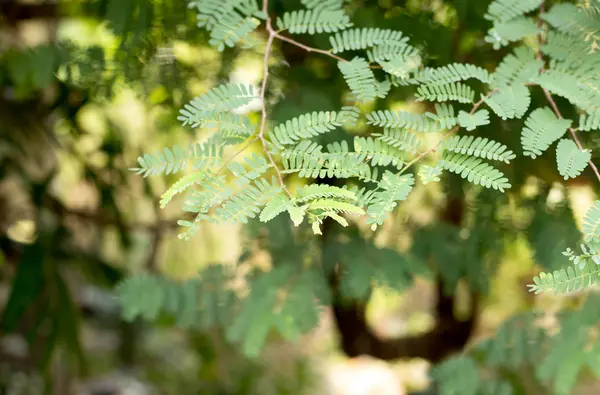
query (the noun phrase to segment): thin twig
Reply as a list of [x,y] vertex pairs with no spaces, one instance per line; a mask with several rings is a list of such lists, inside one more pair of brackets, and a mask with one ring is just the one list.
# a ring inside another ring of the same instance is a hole
[[334,54],[330,51],[328,51],[308,46],[290,38],[289,37],[283,36],[276,32],[274,36],[283,41],[287,42],[305,50],[308,52],[313,52],[322,54],[333,58],[339,61],[343,62],[347,62],[347,60],[339,56]]

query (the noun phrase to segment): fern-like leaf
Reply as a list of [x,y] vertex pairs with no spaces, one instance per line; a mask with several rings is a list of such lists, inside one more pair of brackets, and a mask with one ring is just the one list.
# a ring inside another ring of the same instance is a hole
[[[421,66],[422,62],[420,55],[409,55],[399,54],[388,60],[378,60],[378,62],[382,67],[385,72],[393,76],[401,79],[405,79],[409,77],[410,73],[416,70]],[[368,56],[373,58],[373,55]]]
[[551,273],[542,272],[539,276],[534,276],[534,284],[529,285],[530,291],[536,294],[546,291],[554,291],[555,294],[573,292],[586,289],[596,284],[600,279],[600,265],[591,264],[587,263],[583,268],[576,266],[570,266],[565,269],[557,270]]
[[298,117],[293,118],[280,125],[276,126],[269,136],[271,141],[278,147],[282,147],[286,145],[296,144],[299,140],[316,136],[320,134],[326,133],[346,123],[354,123],[358,117],[358,110],[353,107],[345,107],[339,112],[332,111],[322,112],[315,112],[304,114]]
[[586,168],[591,156],[590,150],[580,150],[572,140],[568,139],[562,139],[557,146],[557,165],[559,172],[565,180],[577,177]]
[[324,184],[310,184],[310,185],[299,188],[297,193],[296,200],[299,203],[308,202],[313,200],[333,198],[339,201],[347,200],[352,202],[356,200],[356,195],[352,192],[346,189]]
[[256,179],[266,172],[272,165],[263,156],[252,153],[250,157],[245,158],[245,166],[238,162],[232,162],[226,165],[228,168],[236,178],[236,183],[241,186],[248,185],[251,181]]
[[325,32],[330,33],[345,29],[352,26],[348,16],[341,10],[332,10],[310,9],[308,10],[301,10],[286,12],[281,17],[277,19],[277,25],[279,30],[286,30],[293,34],[312,34]]
[[465,155],[475,156],[486,159],[499,160],[508,163],[515,158],[515,154],[504,145],[498,142],[486,138],[470,136],[454,136],[444,142],[442,147],[446,151],[458,153]]
[[199,183],[207,176],[204,172],[196,172],[183,177],[172,185],[169,189],[162,194],[160,202],[160,207],[163,208],[171,201],[174,196],[183,192],[194,184]]
[[465,128],[467,131],[471,131],[480,126],[489,125],[489,114],[487,110],[479,110],[472,114],[466,112],[461,110],[458,115],[457,119],[460,126]]
[[600,111],[593,113],[588,115],[583,113],[580,117],[578,130],[585,131],[600,130]]
[[586,111],[591,112],[600,111],[600,95],[598,86],[593,80],[585,79],[578,77],[567,71],[563,70],[550,69],[532,80],[533,81],[552,93],[565,98],[575,105]]
[[366,60],[360,57],[354,57],[351,61],[345,62],[338,62],[338,66],[353,94],[361,101],[366,102],[374,100],[377,95],[377,84],[374,76]]
[[507,55],[496,69],[492,76],[491,87],[498,88],[513,84],[521,84],[529,81],[539,75],[544,62],[536,58],[532,49],[527,47],[522,46],[515,49],[512,53]]
[[164,149],[153,154],[148,154],[138,157],[138,162],[140,167],[129,169],[145,177],[166,174],[174,174],[183,171],[190,162],[194,163],[194,168],[198,170],[206,170],[220,165],[223,152],[223,146],[214,144],[210,142],[199,144],[192,144],[187,150],[178,146],[174,146],[170,148],[166,147]]
[[356,153],[361,154],[361,158],[364,157],[368,160],[370,160],[373,166],[385,166],[392,165],[401,168],[405,162],[403,160],[404,156],[402,151],[389,145],[381,140],[368,137],[364,137],[356,136],[354,140],[354,148]]
[[436,68],[426,68],[416,74],[409,82],[417,84],[445,84],[467,80],[473,78],[485,83],[489,83],[491,79],[489,72],[483,68],[469,64],[452,63],[448,65]]
[[540,29],[532,19],[525,17],[518,17],[504,22],[495,23],[493,28],[490,29],[485,37],[485,41],[493,45],[493,49],[500,49],[501,47],[509,45],[509,43],[519,41],[527,37],[537,35],[540,31]]
[[474,98],[475,93],[471,87],[462,83],[450,83],[446,84],[422,85],[417,88],[417,93],[416,95],[417,101],[421,101],[425,100],[442,102],[449,101],[457,101],[461,103],[472,103]]
[[262,178],[257,179],[243,190],[225,202],[215,210],[214,215],[211,219],[215,222],[220,224],[222,223],[235,222],[247,223],[249,218],[253,218],[261,211],[260,207],[264,206],[266,202],[278,195],[282,188],[273,176],[270,183]]
[[222,52],[227,47],[233,48],[240,41],[247,40],[246,47],[251,47],[254,43],[247,38],[260,24],[260,20],[253,17],[242,17],[236,13],[235,13],[225,15],[211,31],[209,42],[210,45],[216,47],[218,51]]
[[355,28],[346,30],[337,33],[329,37],[330,45],[331,43],[333,53],[339,53],[347,51],[363,50],[378,45],[393,43],[406,43],[409,37],[403,36],[403,32],[388,29],[372,28]]
[[439,162],[435,166],[425,165],[421,165],[419,169],[418,174],[421,179],[422,183],[425,185],[431,182],[440,182],[440,176],[443,171],[443,167]]
[[447,170],[457,174],[476,185],[480,185],[488,188],[492,188],[503,192],[511,186],[504,174],[490,165],[478,158],[456,153],[444,153],[441,165]]
[[195,125],[206,119],[210,120],[214,119],[214,113],[229,111],[245,105],[258,98],[251,85],[237,84],[224,84],[213,88],[204,94],[194,99],[181,110],[178,120],[182,121],[184,126],[189,123]]
[[401,201],[405,200],[412,189],[414,184],[414,178],[411,174],[403,175],[396,174],[386,171],[383,176],[378,186],[381,191],[374,192],[367,209],[367,213],[369,217],[366,224],[371,224],[371,229],[374,230],[380,225],[382,225],[387,213],[392,211],[397,205],[397,201]]
[[415,153],[421,144],[422,142],[416,134],[403,129],[385,128],[383,133],[373,133],[373,136],[377,136],[377,139],[382,141],[391,146],[400,150]]
[[500,88],[498,91],[483,99],[488,105],[500,118],[505,119],[522,118],[529,107],[531,99],[530,97],[530,93],[527,87],[523,85],[513,85]]
[[261,212],[259,218],[261,222],[267,222],[271,220],[280,214],[288,210],[292,204],[292,203],[288,197],[282,193],[279,193],[267,202],[265,206]]
[[417,114],[408,112],[400,111],[395,112],[387,110],[380,110],[369,113],[366,117],[369,124],[389,128],[401,128],[424,132],[438,132],[449,129],[455,126],[458,121],[454,113],[454,109],[451,105],[441,104],[436,104],[436,114],[427,112],[424,114]]
[[301,2],[306,8],[311,9],[318,10],[316,11],[323,10],[338,10],[342,9],[343,4],[343,0],[301,0]]
[[309,208],[312,210],[322,210],[326,212],[339,212],[357,215],[364,215],[365,213],[363,209],[351,203],[329,199],[320,199],[309,202]]
[[514,18],[519,17],[538,8],[543,2],[543,0],[494,0],[489,6],[484,18],[495,23],[508,21]]
[[600,201],[597,200],[591,208],[589,208],[584,217],[582,227],[582,231],[588,239],[592,238],[596,238],[600,237]]
[[571,120],[562,119],[558,119],[552,110],[547,107],[535,109],[528,117],[525,122],[525,126],[522,131],[521,138],[521,144],[525,155],[535,159],[538,156],[547,150],[550,145],[562,137],[571,124]]

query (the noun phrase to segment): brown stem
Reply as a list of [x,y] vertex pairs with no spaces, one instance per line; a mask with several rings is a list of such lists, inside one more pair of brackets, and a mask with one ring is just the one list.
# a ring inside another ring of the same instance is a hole
[[330,51],[328,51],[308,46],[290,38],[285,36],[280,35],[279,33],[275,33],[275,37],[283,41],[287,42],[305,50],[308,52],[313,52],[322,54],[333,58],[339,61],[343,62],[347,62],[347,60],[341,57],[334,54]]

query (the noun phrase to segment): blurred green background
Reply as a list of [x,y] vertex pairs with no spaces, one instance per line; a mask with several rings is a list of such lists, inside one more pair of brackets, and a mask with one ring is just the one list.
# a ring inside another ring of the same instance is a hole
[[[177,239],[178,206],[159,210],[158,198],[170,181],[162,178],[142,179],[127,169],[136,165],[136,156],[173,144],[184,144],[204,140],[212,131],[183,128],[176,119],[179,109],[189,100],[217,84],[232,81],[258,85],[262,77],[263,43],[247,50],[227,49],[221,54],[207,45],[207,35],[195,26],[195,15],[183,0],[0,0],[0,361],[0,394],[366,394],[427,393],[429,360],[403,357],[388,363],[367,357],[347,358],[338,345],[338,327],[327,310],[318,329],[296,344],[283,343],[274,335],[258,360],[248,360],[224,341],[221,331],[180,330],[165,318],[154,324],[123,322],[111,292],[115,284],[127,274],[151,269],[176,279],[190,279],[209,263],[235,264],[251,239],[242,227],[205,225],[189,243]],[[532,296],[525,287],[540,268],[555,269],[568,264],[559,252],[578,241],[577,222],[595,197],[586,175],[566,186],[559,184],[552,157],[541,157],[535,168],[521,157],[506,172],[514,186],[512,194],[501,195],[470,189],[453,177],[442,185],[420,187],[376,236],[377,244],[403,248],[440,236],[438,272],[457,263],[456,240],[466,240],[470,231],[485,234],[484,252],[475,252],[480,271],[464,274],[472,285],[456,295],[458,311],[467,305],[468,296],[478,299],[476,325],[468,340],[472,342],[492,334],[508,316],[542,307],[549,328],[555,323],[554,311],[580,303],[582,296]],[[507,51],[494,51],[482,40],[489,26],[482,17],[489,2],[480,0],[354,0],[348,5],[356,26],[388,27],[404,31],[427,55],[430,66],[464,61],[493,68]],[[309,111],[339,109],[347,88],[332,60],[277,42],[268,97],[271,120],[278,122]],[[435,325],[436,281],[424,277],[405,293],[375,288],[367,307],[368,322],[379,336],[392,337],[421,334]],[[425,104],[410,101],[411,91],[395,88],[387,100],[376,103],[379,108],[425,108]],[[513,149],[518,146],[518,133],[510,133],[518,122],[499,122],[485,131]],[[584,371],[573,393],[598,394],[600,388]],[[525,372],[520,378],[524,394],[545,394],[538,383]],[[467,222],[448,238],[433,234],[451,222]],[[295,0],[271,0],[273,13],[297,6]],[[326,36],[298,38],[311,46],[329,48]],[[452,220],[457,211],[471,213],[468,220]],[[598,148],[598,139],[587,135],[586,147]],[[486,226],[485,219],[494,218],[489,229],[477,230],[473,224]],[[365,133],[368,125],[360,124],[349,133]],[[257,105],[245,109],[258,119]]]

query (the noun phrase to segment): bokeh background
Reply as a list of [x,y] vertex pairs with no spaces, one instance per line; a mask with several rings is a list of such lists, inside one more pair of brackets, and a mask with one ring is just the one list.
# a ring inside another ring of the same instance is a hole
[[[207,44],[207,34],[195,26],[195,15],[183,0],[0,0],[0,369],[0,394],[140,394],[381,394],[434,393],[428,375],[430,362],[418,357],[384,361],[366,357],[348,358],[339,348],[339,330],[330,311],[324,311],[320,328],[293,345],[272,336],[259,359],[248,360],[224,341],[221,331],[179,330],[166,318],[152,324],[122,321],[111,289],[127,274],[152,269],[175,279],[190,279],[208,264],[235,265],[249,240],[241,227],[203,225],[191,242],[177,240],[178,205],[159,210],[158,199],[172,179],[143,179],[127,169],[135,167],[137,155],[174,144],[185,144],[206,139],[212,131],[182,127],[176,118],[179,110],[191,98],[222,82],[242,82],[258,85],[262,77],[263,43],[247,50],[227,49],[221,54]],[[407,248],[453,217],[448,202],[459,196],[463,212],[480,204],[480,211],[493,210],[497,228],[490,240],[503,246],[483,273],[485,285],[475,293],[458,288],[457,309],[465,308],[469,294],[478,298],[477,323],[469,337],[470,343],[494,334],[500,323],[515,314],[541,308],[549,327],[555,322],[554,312],[579,303],[582,296],[531,295],[525,286],[540,269],[555,269],[568,263],[559,253],[578,239],[577,223],[594,199],[594,190],[586,176],[566,187],[558,180],[552,158],[542,157],[535,168],[522,160],[506,171],[518,192],[510,195],[486,194],[467,189],[459,181],[419,188],[377,236],[379,245]],[[402,30],[427,54],[429,65],[469,62],[493,68],[507,51],[494,51],[482,40],[489,26],[482,17],[489,2],[480,0],[353,0],[350,5],[355,25],[386,27]],[[277,42],[267,100],[272,121],[279,122],[309,111],[340,108],[346,87],[332,60]],[[424,333],[434,325],[437,291],[435,280],[424,278],[404,293],[375,288],[367,307],[368,322],[378,335],[390,338]],[[378,107],[424,109],[424,104],[410,101],[411,92],[397,89]],[[505,121],[489,131],[514,149],[519,145],[515,125]],[[600,387],[584,370],[573,393],[598,394]],[[533,376],[521,376],[527,394],[544,394]],[[309,45],[328,49],[327,37],[300,37]],[[450,252],[440,254],[437,263],[450,266],[461,260]],[[295,0],[272,0],[274,12],[295,6]],[[258,120],[259,102],[242,109]],[[361,123],[349,133],[365,133],[367,126]],[[585,146],[597,148],[593,135]],[[482,251],[481,263],[490,261]]]

